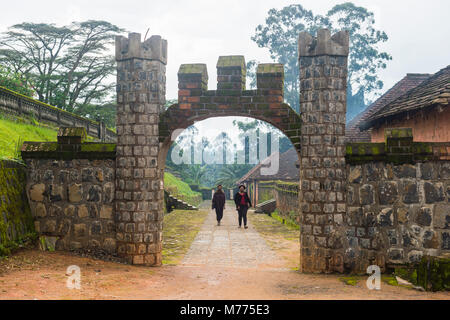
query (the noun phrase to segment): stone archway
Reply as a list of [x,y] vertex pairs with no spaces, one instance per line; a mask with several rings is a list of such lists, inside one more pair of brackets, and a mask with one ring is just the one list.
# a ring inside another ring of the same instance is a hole
[[264,121],[273,125],[288,137],[299,153],[300,149],[300,132],[301,120],[299,115],[287,104],[283,102],[283,90],[284,70],[282,64],[260,64],[257,69],[257,90],[245,90],[245,61],[243,56],[223,56],[218,59],[217,67],[218,81],[216,90],[207,90],[208,76],[205,64],[187,64],[181,65],[178,73],[179,87],[178,103],[171,106],[160,115],[159,124],[159,133],[160,149],[158,162],[162,171],[167,153],[175,137],[176,130],[185,129],[196,122],[213,117],[236,116],[248,117]]
[[183,129],[199,120],[220,116],[246,116],[266,121],[281,130],[292,142],[300,155],[300,173],[301,181],[299,198],[302,228],[301,233],[301,270],[327,272],[342,269],[342,247],[335,239],[336,232],[343,233],[340,229],[346,210],[344,190],[345,186],[345,121],[348,32],[339,32],[332,37],[326,29],[318,31],[317,39],[304,32],[299,36],[301,107],[301,117],[283,101],[283,66],[279,64],[262,64],[257,67],[257,90],[245,90],[246,69],[243,56],[221,56],[217,64],[218,79],[217,90],[207,90],[208,75],[205,64],[186,64],[181,66],[178,73],[179,85],[179,103],[164,111],[165,95],[165,66],[167,62],[167,42],[159,36],[154,36],[142,43],[139,34],[131,33],[128,38],[120,37],[116,38],[117,82],[118,108],[117,112],[116,209],[118,254],[132,264],[161,265],[161,251],[163,208],[163,190],[162,177],[165,159],[174,130]]

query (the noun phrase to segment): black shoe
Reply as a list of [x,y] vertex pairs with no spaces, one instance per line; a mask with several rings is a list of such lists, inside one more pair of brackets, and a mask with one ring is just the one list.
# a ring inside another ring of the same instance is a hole
[[248,226],[244,226],[245,229],[248,229]]
[[220,226],[220,221],[218,221],[217,225]]

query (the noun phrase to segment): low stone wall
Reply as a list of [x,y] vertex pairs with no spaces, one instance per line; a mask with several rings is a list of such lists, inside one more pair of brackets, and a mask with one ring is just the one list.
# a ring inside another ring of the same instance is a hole
[[369,257],[374,253],[382,255],[387,264],[417,263],[423,255],[437,256],[450,252],[450,161],[433,161],[422,163],[397,165],[381,162],[373,162],[360,165],[347,165],[348,186],[347,191],[347,228],[345,236],[349,245],[346,253]]
[[125,223],[116,224],[114,215],[115,179],[115,144],[87,143],[82,143],[64,135],[64,129],[58,135],[58,143],[25,143],[22,149],[22,156],[27,166],[28,176],[26,188],[31,209],[35,222],[35,228],[40,236],[44,236],[47,246],[53,247],[57,250],[67,250],[88,252],[95,255],[116,255],[116,233],[127,228]]
[[364,272],[369,264],[377,264],[383,271],[389,266],[418,263],[423,256],[445,256],[450,254],[450,143],[432,143],[414,142],[411,128],[386,129],[384,143],[351,143],[346,145],[346,201],[347,211],[334,217],[334,226],[328,226],[328,247],[338,252],[343,251],[343,269]]
[[270,199],[276,199],[276,209],[279,214],[284,217],[288,218],[293,221],[299,224],[299,204],[298,199],[299,183],[295,182],[283,181],[277,180],[279,181],[262,181],[258,182],[258,203],[266,201]]
[[287,182],[277,181],[275,185],[275,191],[277,206],[277,211],[283,216],[288,218],[292,221],[298,224],[300,220],[299,211],[299,201],[298,199],[299,183]]
[[35,220],[35,229],[39,234],[54,237],[55,248],[59,250],[95,249],[101,249],[111,253],[115,253],[116,247],[115,241],[116,233],[113,204],[114,196],[114,181],[115,177],[113,160],[98,160],[80,159],[64,160],[42,159],[26,159],[30,177],[27,186],[28,196],[30,200],[30,204]]
[[46,122],[58,127],[63,126],[84,127],[88,135],[103,141],[112,142],[116,140],[116,136],[115,132],[107,128],[103,122],[96,122],[36,100],[2,87],[0,87],[0,111],[7,114],[32,116],[41,121]]
[[6,254],[20,242],[28,237],[34,232],[33,219],[27,199],[25,187],[26,181],[26,172],[24,166],[14,161],[8,161],[0,160],[0,256]]

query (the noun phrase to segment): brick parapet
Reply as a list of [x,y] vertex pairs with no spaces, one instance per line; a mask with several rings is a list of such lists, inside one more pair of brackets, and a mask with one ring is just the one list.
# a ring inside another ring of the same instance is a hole
[[266,121],[283,131],[290,139],[296,148],[300,151],[300,116],[288,105],[283,102],[283,93],[284,71],[282,64],[260,64],[257,69],[257,89],[245,90],[245,61],[243,56],[221,56],[217,64],[218,74],[218,81],[217,90],[207,90],[208,73],[205,64],[182,64],[178,73],[179,86],[178,97],[178,103],[170,107],[161,115],[159,127],[160,135],[160,143],[169,138],[174,130],[187,127],[195,121],[204,119],[213,116],[246,116]]

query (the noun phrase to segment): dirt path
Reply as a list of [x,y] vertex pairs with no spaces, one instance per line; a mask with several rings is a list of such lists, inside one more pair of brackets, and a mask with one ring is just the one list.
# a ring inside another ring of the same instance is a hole
[[[214,213],[210,212],[186,255],[180,265],[167,265],[157,268],[138,267],[90,259],[57,252],[42,252],[35,250],[22,250],[0,265],[0,299],[443,299],[450,300],[450,293],[426,293],[382,283],[381,291],[367,290],[364,278],[355,286],[349,286],[339,280],[340,275],[322,275],[302,274],[292,269],[288,260],[282,258],[266,243],[267,233],[263,237],[250,225],[249,230],[237,229],[236,214],[231,208],[225,214],[222,226],[216,227]],[[78,265],[81,270],[81,290],[67,289],[66,284],[66,270],[69,265]],[[288,255],[286,250],[282,255]]]
[[226,209],[220,226],[217,226],[215,213],[211,210],[209,214],[186,255],[182,263],[185,266],[200,266],[221,267],[244,268],[283,268],[284,265],[275,252],[268,246],[266,242],[250,224],[248,229],[238,228],[237,212],[229,205]]

